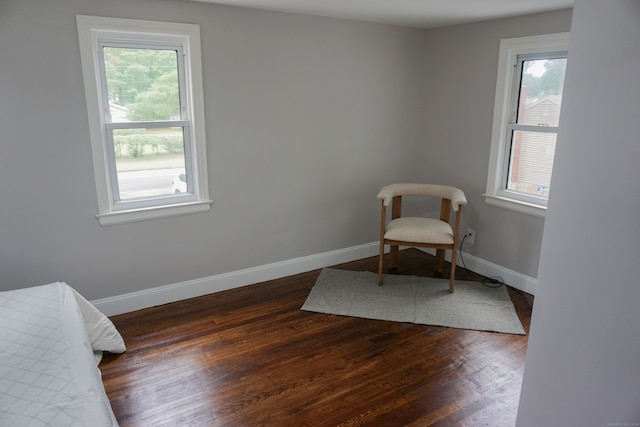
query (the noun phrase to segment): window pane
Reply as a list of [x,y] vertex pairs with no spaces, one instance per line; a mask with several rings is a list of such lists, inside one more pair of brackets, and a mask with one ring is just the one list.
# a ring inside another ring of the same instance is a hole
[[522,66],[522,74],[517,115],[517,124],[557,127],[559,120],[565,70],[566,66],[566,58],[559,59],[539,60],[524,60]]
[[178,79],[178,58],[176,50],[170,50],[135,48],[103,47],[105,70],[110,119],[111,122],[145,121],[152,120],[180,120],[180,99]]
[[532,195],[548,197],[556,142],[556,133],[520,131],[512,131],[511,152],[508,176],[507,189]]
[[172,128],[114,129],[113,134],[116,167],[119,191],[119,198],[123,201],[142,198],[163,196],[187,192],[185,173],[184,133],[181,127]]

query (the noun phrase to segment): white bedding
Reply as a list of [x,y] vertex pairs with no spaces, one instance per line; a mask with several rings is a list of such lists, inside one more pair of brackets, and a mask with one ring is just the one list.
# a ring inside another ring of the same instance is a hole
[[124,341],[109,319],[74,290],[64,283],[54,283],[47,285],[0,293],[0,426],[65,426],[118,426],[105,392],[93,352],[109,351],[119,354],[125,351]]

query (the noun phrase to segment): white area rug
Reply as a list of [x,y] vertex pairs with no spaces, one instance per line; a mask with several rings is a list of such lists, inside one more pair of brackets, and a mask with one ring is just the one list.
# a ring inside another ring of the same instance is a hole
[[448,293],[448,279],[438,279],[398,275],[385,275],[383,286],[377,286],[377,273],[359,272],[333,269],[323,269],[301,310],[316,312],[365,318],[466,329],[524,335],[525,333],[505,286],[494,288],[487,287],[478,282],[456,281],[454,294]]

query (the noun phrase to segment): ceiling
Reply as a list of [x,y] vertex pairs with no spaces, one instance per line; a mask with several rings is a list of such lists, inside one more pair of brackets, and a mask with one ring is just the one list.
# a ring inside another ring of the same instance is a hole
[[195,0],[203,2],[226,5],[323,16],[422,28],[433,28],[451,25],[569,8],[573,6],[574,0]]

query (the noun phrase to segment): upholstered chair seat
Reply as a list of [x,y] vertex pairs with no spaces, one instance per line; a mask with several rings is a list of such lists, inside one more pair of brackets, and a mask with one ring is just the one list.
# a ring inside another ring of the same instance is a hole
[[388,240],[406,241],[410,241],[418,243],[454,244],[454,238],[453,231],[449,223],[433,218],[404,217],[393,220],[387,225],[384,238]]

